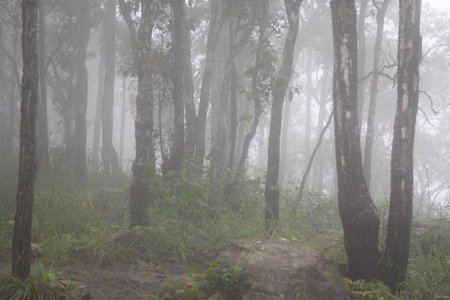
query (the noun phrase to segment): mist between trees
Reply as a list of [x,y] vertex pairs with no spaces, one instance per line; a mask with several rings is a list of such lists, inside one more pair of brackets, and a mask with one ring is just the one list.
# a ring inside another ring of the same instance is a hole
[[[126,0],[46,1],[26,1],[37,5],[33,30],[37,31],[34,56],[28,58],[37,61],[38,82],[33,82],[33,90],[38,91],[35,152],[38,177],[57,170],[79,182],[102,174],[129,177],[129,227],[150,225],[148,212],[156,203],[154,182],[173,180],[180,177],[219,183],[221,188],[217,195],[234,213],[242,210],[242,185],[248,180],[260,180],[265,199],[264,227],[271,235],[279,229],[281,203],[291,193],[296,210],[307,196],[337,198],[345,237],[344,241],[351,278],[382,278],[393,288],[405,279],[412,217],[428,221],[449,213],[434,209],[449,204],[449,118],[450,46],[449,14],[421,5],[421,0],[331,0],[239,1],[203,0],[181,1]],[[29,138],[19,130],[28,84],[24,82],[28,65],[24,64],[27,36],[22,41],[22,7],[20,1],[2,1],[0,5],[0,150],[1,181],[17,175],[21,151]],[[379,219],[377,205],[387,198],[391,200],[385,254],[381,253],[378,245]]]

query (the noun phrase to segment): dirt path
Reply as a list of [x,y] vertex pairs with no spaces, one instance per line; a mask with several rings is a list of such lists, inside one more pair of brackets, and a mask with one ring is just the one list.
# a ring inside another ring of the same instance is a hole
[[168,279],[182,275],[185,269],[184,265],[168,265],[161,267],[157,267],[130,265],[118,262],[113,262],[103,267],[95,269],[91,269],[84,266],[71,266],[58,273],[60,278],[76,281],[79,287],[73,293],[84,300],[91,299],[101,300],[130,299],[153,299],[152,295],[158,292],[160,285]]

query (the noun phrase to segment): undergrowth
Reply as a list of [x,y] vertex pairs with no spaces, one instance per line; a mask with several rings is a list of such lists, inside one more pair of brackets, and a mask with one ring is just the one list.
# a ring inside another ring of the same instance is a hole
[[[202,257],[209,259],[228,247],[230,239],[269,238],[263,227],[264,201],[263,183],[260,178],[250,179],[242,176],[235,182],[233,176],[211,176],[201,173],[194,175],[187,170],[163,180],[159,175],[151,179],[150,188],[152,192],[149,213],[149,226],[135,227],[136,237],[125,243],[114,243],[114,233],[128,231],[128,217],[129,179],[119,175],[113,178],[96,175],[83,183],[67,175],[53,170],[39,175],[35,189],[32,241],[39,246],[44,256],[38,260],[47,266],[74,262],[97,267],[114,260],[119,260],[127,263],[144,261],[155,264],[165,261],[187,261],[193,258]],[[273,236],[299,242],[310,246],[328,255],[339,265],[345,265],[346,257],[341,236],[336,235],[328,241],[317,240],[323,230],[333,230],[337,232],[342,231],[336,199],[321,195],[306,193],[301,204],[296,203],[296,189],[287,187],[280,196],[280,223]],[[447,213],[439,212],[440,222],[436,221],[431,253],[424,253],[417,247],[412,249],[407,281],[404,286],[403,299],[450,299],[450,224]],[[0,260],[7,262],[10,258],[14,220],[16,186],[12,181],[0,180],[0,201],[2,205],[0,212]],[[353,283],[349,286],[356,293],[383,295],[385,286],[374,283]],[[387,218],[387,202],[378,202],[381,221],[380,245],[383,246],[385,225]],[[203,276],[192,275],[191,283]]]
[[64,280],[58,280],[55,274],[47,272],[46,268],[41,264],[37,264],[32,271],[29,277],[23,280],[16,277],[8,271],[2,271],[0,274],[0,300],[45,300],[72,299],[70,292],[76,288],[76,283]]

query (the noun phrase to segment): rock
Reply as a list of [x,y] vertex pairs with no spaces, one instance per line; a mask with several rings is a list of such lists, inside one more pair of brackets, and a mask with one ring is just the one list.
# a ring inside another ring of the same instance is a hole
[[[231,265],[238,264],[244,267],[254,279],[250,286],[242,288],[234,299],[241,299],[246,296],[250,299],[264,300],[287,299],[342,300],[347,299],[345,288],[341,277],[334,263],[324,255],[308,247],[296,243],[273,239],[266,240],[235,240],[231,241],[230,249],[224,254],[227,259],[222,259],[221,264]],[[226,297],[222,299],[232,300]]]

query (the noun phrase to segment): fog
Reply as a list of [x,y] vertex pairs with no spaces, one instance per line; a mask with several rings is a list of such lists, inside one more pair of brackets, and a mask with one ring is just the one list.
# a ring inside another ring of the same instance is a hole
[[[252,26],[256,29],[247,33],[242,28],[234,29],[227,23],[223,24],[215,53],[206,126],[206,154],[203,167],[236,170],[241,157],[245,136],[250,130],[255,117],[254,100],[258,96],[261,102],[261,116],[249,148],[245,171],[250,178],[264,177],[267,169],[267,144],[270,123],[271,83],[280,71],[287,22],[282,1],[272,1],[268,10],[265,37],[257,96],[252,89],[252,79],[258,42],[259,29],[250,6],[247,2],[240,7],[239,24]],[[332,88],[333,52],[330,7],[325,1],[311,1],[302,3],[300,23],[294,58],[294,70],[285,98],[282,125],[279,185],[286,190],[297,190],[321,131],[332,110]],[[422,62],[420,66],[420,101],[417,119],[415,145],[415,207],[417,211],[432,204],[448,203],[450,176],[446,170],[449,162],[449,64],[448,46],[450,35],[447,24],[450,20],[447,1],[424,1],[422,12]],[[77,143],[74,139],[75,123],[76,54],[80,51],[79,37],[82,19],[77,1],[44,1],[44,51],[41,63],[47,67],[44,75],[47,81],[47,112],[49,165],[58,166],[70,174],[74,166],[73,153]],[[112,142],[119,159],[120,170],[130,176],[135,153],[135,126],[138,76],[130,41],[130,28],[124,18],[125,14],[131,18],[133,30],[138,31],[141,14],[140,7],[131,0],[120,6],[116,3],[115,57]],[[376,103],[370,192],[374,199],[386,198],[389,193],[389,177],[392,136],[397,94],[396,73],[398,27],[398,1],[391,1],[385,20],[385,29],[381,44],[380,73]],[[169,5],[162,1],[157,7],[152,39],[153,133],[157,170],[170,156],[175,144],[174,75],[174,57],[173,14]],[[17,150],[19,146],[19,84],[16,77],[21,73],[20,44],[20,12],[19,1],[6,1],[1,5],[0,54],[1,74],[0,127],[1,159],[6,167],[10,161],[17,161]],[[94,126],[102,121],[96,116],[97,102],[101,100],[106,84],[102,74],[105,70],[101,62],[104,49],[108,49],[105,40],[105,1],[92,1],[90,9],[91,18],[86,58],[88,80],[86,122],[87,128],[86,145],[88,173],[104,172],[101,154],[105,147],[94,148]],[[191,84],[195,111],[198,114],[205,67],[206,47],[211,16],[209,1],[188,1],[184,26],[188,27],[191,38],[189,59],[191,64],[192,84],[184,77],[184,100],[189,95],[185,85]],[[314,158],[305,189],[314,194],[333,196],[337,193],[334,150],[333,124],[324,134],[324,139]],[[376,25],[376,10],[370,0],[365,20],[366,65],[364,74],[359,74],[359,87],[362,91],[361,147],[364,154],[371,81]],[[230,31],[236,44],[236,109],[230,102],[233,92],[229,90],[226,73],[230,65]],[[236,138],[232,140],[233,114],[237,119]],[[234,157],[230,157],[230,151],[235,151]],[[184,122],[188,124],[187,113]]]

